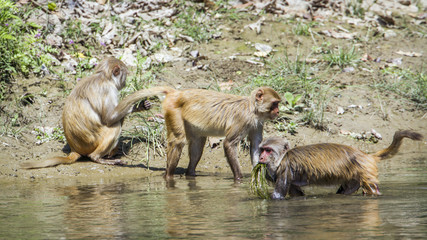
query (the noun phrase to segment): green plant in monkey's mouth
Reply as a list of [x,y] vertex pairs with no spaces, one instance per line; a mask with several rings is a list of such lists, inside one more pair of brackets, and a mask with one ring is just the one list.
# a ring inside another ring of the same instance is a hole
[[266,176],[267,176],[267,168],[266,164],[258,163],[253,169],[251,173],[251,178],[250,189],[251,193],[261,198],[266,199],[270,199],[270,196],[268,190],[268,184]]

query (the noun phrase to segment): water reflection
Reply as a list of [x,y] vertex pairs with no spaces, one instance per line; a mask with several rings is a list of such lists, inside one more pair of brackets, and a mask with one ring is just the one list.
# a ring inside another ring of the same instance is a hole
[[306,238],[313,239],[342,239],[358,237],[371,237],[380,236],[383,234],[377,231],[382,222],[379,212],[379,199],[354,199],[350,200],[344,196],[320,196],[317,198],[303,199],[305,198],[294,199],[284,202],[276,202],[269,204],[263,216],[269,224],[266,225],[268,234],[264,237],[269,238],[289,238],[298,235],[302,235]]
[[124,232],[122,224],[123,222],[123,216],[120,214],[123,203],[122,199],[118,196],[123,193],[126,184],[120,183],[119,184],[103,185],[75,186],[71,186],[57,189],[59,195],[65,196],[67,200],[64,204],[64,210],[63,215],[66,228],[64,232],[67,239],[70,238],[74,239],[79,238],[113,238],[123,236]]
[[344,196],[333,194],[335,188],[310,188],[306,190],[309,196],[294,198],[284,201],[267,201],[254,198],[248,192],[248,183],[237,184],[228,176],[205,176],[193,178],[177,178],[172,182],[165,182],[161,176],[147,179],[129,179],[118,181],[101,179],[93,180],[49,180],[31,183],[13,182],[0,182],[2,193],[0,197],[0,239],[116,239],[152,239],[222,238],[245,239],[275,239],[279,238],[326,239],[413,238],[426,238],[427,226],[427,158],[407,155],[409,160],[380,162],[380,172],[381,190],[384,195],[379,197],[365,197],[360,193],[350,196]]

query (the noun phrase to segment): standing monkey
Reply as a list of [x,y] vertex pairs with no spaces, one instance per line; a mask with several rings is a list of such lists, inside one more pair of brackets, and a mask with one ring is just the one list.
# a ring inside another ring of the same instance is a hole
[[162,104],[167,130],[167,165],[165,179],[172,179],[180,157],[183,148],[187,139],[189,146],[189,153],[190,161],[185,175],[194,176],[196,167],[201,157],[207,136],[225,136],[224,145],[225,154],[234,176],[234,180],[239,180],[243,177],[237,157],[237,151],[238,145],[243,138],[248,136],[250,143],[250,150],[252,165],[258,164],[259,154],[259,144],[262,140],[263,126],[264,121],[268,119],[273,119],[277,117],[279,113],[279,104],[281,100],[280,96],[272,89],[267,87],[261,87],[254,90],[249,97],[240,96],[205,90],[198,89],[178,90],[168,92],[165,99]]
[[272,199],[283,199],[288,193],[292,196],[302,196],[304,194],[300,187],[310,184],[342,184],[336,193],[341,194],[352,194],[362,186],[363,194],[380,195],[378,187],[378,178],[377,162],[383,159],[391,157],[397,153],[403,138],[409,138],[413,140],[420,140],[424,137],[420,134],[409,130],[397,131],[394,135],[391,145],[387,148],[372,154],[367,154],[355,148],[345,145],[330,143],[323,143],[297,147],[289,150],[289,143],[285,139],[277,137],[266,138],[260,145],[260,149],[261,153],[259,162],[267,165],[268,179],[275,183],[275,189],[272,195]]
[[75,162],[82,156],[88,156],[92,161],[103,164],[116,165],[124,164],[119,160],[109,160],[102,158],[105,156],[113,156],[117,150],[118,139],[120,134],[124,118],[128,113],[149,109],[151,106],[150,102],[146,101],[138,106],[133,106],[138,102],[147,97],[156,95],[160,95],[165,92],[167,88],[160,87],[141,90],[126,97],[119,103],[119,92],[126,84],[126,79],[128,71],[124,63],[114,57],[109,57],[99,63],[95,70],[94,74],[79,81],[66,100],[62,115],[62,122],[66,139],[71,149],[71,153],[66,157],[56,157],[42,161],[32,162],[28,162],[21,165],[22,168],[40,168],[54,166],[60,164],[70,164]]

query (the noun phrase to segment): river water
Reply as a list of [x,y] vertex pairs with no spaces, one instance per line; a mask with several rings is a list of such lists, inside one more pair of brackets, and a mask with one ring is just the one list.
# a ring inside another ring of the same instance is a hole
[[30,182],[0,180],[1,191],[0,200],[0,239],[189,239],[193,238],[214,239],[367,239],[375,238],[386,239],[427,239],[427,156],[421,153],[415,153],[396,156],[379,164],[380,178],[380,189],[383,195],[378,197],[362,196],[361,191],[351,196],[343,196],[334,194],[338,186],[304,188],[308,196],[279,201],[272,201],[257,199],[249,194],[248,177],[243,184],[234,184],[230,174],[205,176],[201,176],[191,179],[177,178],[174,184],[167,185],[161,177],[127,179],[123,180],[93,179],[53,179]]

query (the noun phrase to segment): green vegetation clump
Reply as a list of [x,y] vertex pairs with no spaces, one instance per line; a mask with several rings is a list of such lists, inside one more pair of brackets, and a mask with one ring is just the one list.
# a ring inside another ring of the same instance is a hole
[[266,164],[262,164],[258,163],[253,169],[251,173],[251,178],[250,189],[251,193],[261,198],[266,199],[270,199],[270,197],[268,189],[268,183],[266,177],[267,172],[267,168]]
[[352,65],[356,65],[358,62],[360,58],[357,53],[354,46],[350,49],[346,49],[340,48],[337,50],[332,51],[324,55],[324,59],[327,63],[328,61],[329,66],[337,65],[341,68]]
[[40,35],[37,31],[40,27],[33,23],[25,23],[21,16],[22,14],[21,10],[10,0],[0,0],[0,81],[7,81],[11,79],[13,74],[19,73],[26,75],[32,72],[37,73],[41,71],[42,64],[42,60],[47,59],[40,55],[42,55],[44,49],[36,44],[40,42]]
[[264,86],[269,86],[281,93],[289,92],[296,93],[309,93],[314,88],[316,79],[312,74],[310,67],[304,60],[301,60],[301,56],[296,56],[295,60],[291,60],[286,53],[283,57],[272,60],[266,63],[266,67],[267,71],[263,74],[259,74],[254,76],[250,79],[250,84],[255,87]]
[[187,7],[181,11],[177,16],[174,22],[174,25],[178,30],[181,34],[192,38],[195,42],[206,42],[213,38],[217,32],[217,28],[214,26],[216,22],[210,21],[211,17],[207,16],[205,12],[197,9],[193,7]]
[[422,71],[413,71],[409,69],[386,68],[381,71],[384,75],[385,80],[377,85],[381,88],[391,91],[410,99],[415,102],[420,106],[425,109],[427,109],[427,76],[426,72]]

